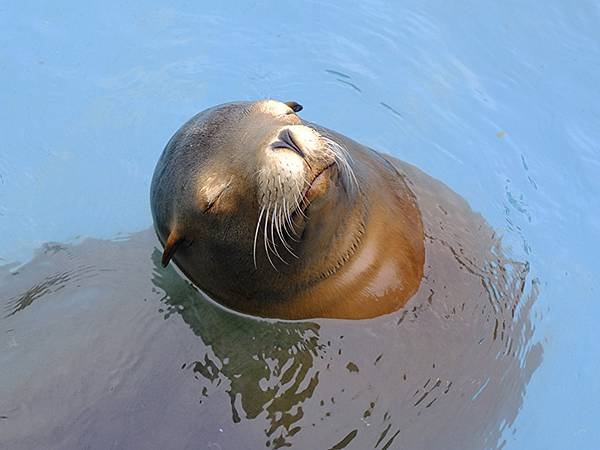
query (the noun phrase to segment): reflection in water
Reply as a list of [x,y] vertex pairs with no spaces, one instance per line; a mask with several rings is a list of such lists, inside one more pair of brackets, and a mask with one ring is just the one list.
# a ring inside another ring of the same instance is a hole
[[[324,345],[318,343],[319,325],[312,323],[288,323],[272,321],[254,320],[231,313],[209,302],[191,285],[182,279],[171,266],[163,269],[160,263],[162,254],[156,249],[151,256],[155,265],[152,283],[166,293],[162,300],[168,304],[165,319],[174,313],[179,313],[194,332],[210,350],[202,360],[193,363],[193,370],[208,380],[216,387],[224,385],[231,402],[233,422],[239,422],[241,418],[254,419],[265,410],[269,426],[265,431],[275,449],[287,444],[286,437],[295,435],[301,429],[295,425],[303,416],[302,403],[312,395],[318,383],[319,372],[313,369],[313,360]],[[209,398],[208,390],[204,387],[202,394]]]
[[[472,228],[473,222],[457,228],[428,215],[427,264],[422,287],[405,309],[376,319],[361,321],[320,320],[309,322],[285,322],[260,320],[231,313],[210,302],[172,268],[160,268],[158,244],[151,229],[119,241],[88,240],[78,245],[63,245],[58,252],[42,251],[29,263],[14,271],[0,270],[0,297],[7,314],[0,321],[0,390],[1,406],[0,447],[29,450],[41,441],[47,449],[103,448],[108,441],[121,448],[276,448],[477,449],[502,448],[501,433],[512,424],[521,405],[526,385],[541,358],[541,346],[531,343],[532,327],[528,314],[537,294],[537,284],[527,281],[527,266],[505,258],[495,236],[487,226]],[[469,248],[465,234],[486,245]]]

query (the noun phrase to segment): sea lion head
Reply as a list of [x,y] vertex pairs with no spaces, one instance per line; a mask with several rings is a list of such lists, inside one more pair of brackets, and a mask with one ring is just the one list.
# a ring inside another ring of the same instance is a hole
[[156,231],[164,246],[163,265],[173,259],[188,277],[218,301],[240,309],[239,303],[247,300],[262,301],[279,301],[334,273],[350,256],[357,245],[361,232],[360,181],[355,169],[355,163],[343,146],[324,130],[302,120],[297,114],[303,108],[297,103],[265,100],[256,102],[235,102],[214,107],[195,116],[180,129],[168,143],[156,168],[151,187],[151,204]]

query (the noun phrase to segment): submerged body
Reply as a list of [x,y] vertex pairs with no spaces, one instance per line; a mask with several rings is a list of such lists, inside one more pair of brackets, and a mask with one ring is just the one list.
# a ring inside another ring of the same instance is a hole
[[[409,165],[377,152],[330,130],[298,118],[299,104],[266,101],[224,104],[198,114],[182,127],[169,142],[157,166],[152,184],[151,201],[156,233],[164,246],[163,265],[172,258],[187,277],[219,303],[238,311],[255,315],[285,319],[328,318],[365,319],[399,310],[417,291],[422,281],[426,259],[425,236],[433,231],[424,229],[423,214],[448,214],[446,208],[460,208],[456,216],[468,228],[487,228],[480,216],[473,214],[465,203],[447,188]],[[464,239],[478,239],[467,234]]]

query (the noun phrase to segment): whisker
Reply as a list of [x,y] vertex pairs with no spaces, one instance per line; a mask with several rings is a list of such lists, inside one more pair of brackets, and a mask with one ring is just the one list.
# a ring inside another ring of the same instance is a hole
[[331,139],[323,136],[323,139],[329,152],[326,152],[330,155],[333,156],[341,170],[343,176],[346,180],[346,183],[350,189],[355,189],[360,190],[358,180],[349,161],[353,161],[352,157],[348,151],[343,146]]
[[253,247],[253,257],[255,269],[257,269],[256,250],[257,239],[259,231],[261,221],[263,214],[265,210],[265,207],[263,206],[260,211],[259,217],[257,221],[256,229],[254,238]]
[[[296,211],[297,211],[301,214],[303,218],[308,219],[308,217],[304,214],[303,209],[298,199],[300,198],[300,202],[304,200],[304,196],[302,194],[302,190],[301,186],[297,185],[298,193],[298,195],[294,196],[294,200],[296,207]],[[306,180],[302,180],[306,183],[307,183]],[[307,205],[303,206],[306,207],[306,206]]]
[[287,261],[284,260],[278,252],[275,240],[274,227],[276,216],[277,207],[277,203],[275,203],[272,215],[271,226],[271,238],[273,246],[274,253],[284,264],[288,265]]
[[278,235],[284,247],[290,254],[296,258],[298,258],[298,256],[294,253],[289,245],[286,241],[281,230],[282,224],[284,224],[283,219],[282,212],[281,208],[277,216],[277,218],[276,227]]
[[265,252],[268,260],[275,271],[279,271],[278,270],[274,264],[269,254],[268,241],[267,235],[269,212],[271,204],[270,202],[266,210],[267,214],[265,214],[265,224],[263,236]]
[[[285,212],[285,216],[284,229],[290,238],[295,242],[300,242],[295,238],[299,237],[294,227],[294,225],[291,219],[292,212],[291,208],[286,205],[286,200],[284,197],[283,201]],[[294,236],[290,235],[290,231]]]

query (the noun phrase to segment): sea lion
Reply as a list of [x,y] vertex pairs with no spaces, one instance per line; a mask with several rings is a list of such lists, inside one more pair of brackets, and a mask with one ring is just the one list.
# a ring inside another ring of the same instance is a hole
[[156,233],[164,247],[163,266],[172,259],[188,278],[218,303],[240,312],[266,317],[285,319],[330,318],[366,319],[395,311],[404,306],[420,286],[425,261],[424,232],[419,205],[406,177],[394,160],[328,129],[301,119],[297,113],[303,108],[296,102],[263,101],[222,104],[201,112],[181,127],[169,141],[156,167],[151,186],[151,205]]

